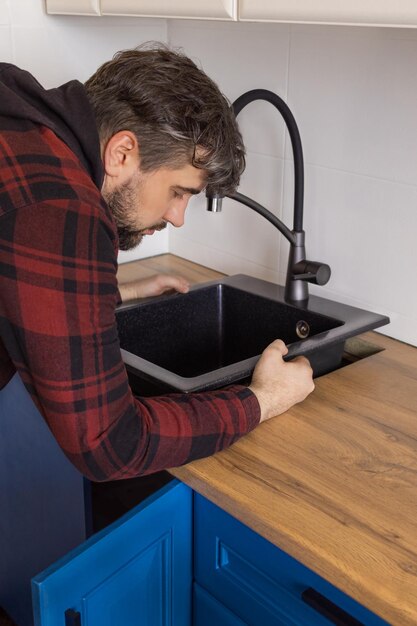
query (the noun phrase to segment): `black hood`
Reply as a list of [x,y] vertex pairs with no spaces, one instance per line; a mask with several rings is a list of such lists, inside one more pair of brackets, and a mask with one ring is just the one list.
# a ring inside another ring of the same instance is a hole
[[45,90],[31,74],[11,64],[0,63],[0,116],[9,118],[20,119],[48,127],[74,152],[88,172],[96,186],[100,189],[103,183],[104,173],[100,152],[99,139],[94,114],[82,83],[73,80],[57,88]]

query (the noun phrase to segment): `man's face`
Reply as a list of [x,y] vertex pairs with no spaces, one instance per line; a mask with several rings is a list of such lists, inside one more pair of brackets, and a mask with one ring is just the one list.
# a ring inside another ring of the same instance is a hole
[[198,193],[204,188],[206,175],[205,171],[188,164],[176,169],[170,169],[164,166],[153,171],[144,173],[137,169],[130,179],[118,186],[111,187],[105,182],[102,191],[103,196],[107,203],[112,213],[116,223],[119,235],[119,246],[121,250],[128,250],[137,246],[145,235],[151,235],[157,230],[162,230],[169,222],[176,227],[182,226],[184,222],[184,213],[191,196]]

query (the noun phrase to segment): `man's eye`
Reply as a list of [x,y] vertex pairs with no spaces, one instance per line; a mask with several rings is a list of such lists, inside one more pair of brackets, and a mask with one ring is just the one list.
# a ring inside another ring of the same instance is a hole
[[175,190],[173,190],[173,194],[175,198],[177,198],[182,199],[184,194],[181,192],[179,192]]

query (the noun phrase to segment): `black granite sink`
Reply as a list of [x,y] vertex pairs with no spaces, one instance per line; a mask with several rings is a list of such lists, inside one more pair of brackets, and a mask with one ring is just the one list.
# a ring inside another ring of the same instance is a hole
[[116,312],[122,355],[128,371],[131,385],[136,393],[144,395],[180,390],[185,392],[216,388],[245,379],[250,376],[261,353],[270,342],[279,337],[289,346],[288,358],[303,354],[310,359],[315,377],[336,369],[342,360],[345,339],[389,323],[387,317],[310,295],[307,307],[291,306],[284,301],[284,291],[282,287],[241,274],[193,287],[187,295],[168,295],[120,307]]

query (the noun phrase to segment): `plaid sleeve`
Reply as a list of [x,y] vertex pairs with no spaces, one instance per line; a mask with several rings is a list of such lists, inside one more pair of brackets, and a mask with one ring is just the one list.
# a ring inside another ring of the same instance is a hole
[[187,395],[176,394],[152,398],[134,398],[130,390],[124,365],[121,357],[115,318],[115,308],[119,297],[116,274],[116,253],[108,224],[103,220],[98,208],[73,198],[36,203],[5,214],[0,221],[0,305],[1,337],[7,352],[65,454],[84,475],[96,481],[133,477],[180,465],[223,449],[256,426],[260,418],[259,404],[252,391],[240,386],[213,392]]

